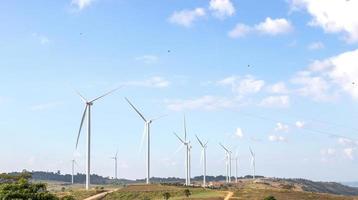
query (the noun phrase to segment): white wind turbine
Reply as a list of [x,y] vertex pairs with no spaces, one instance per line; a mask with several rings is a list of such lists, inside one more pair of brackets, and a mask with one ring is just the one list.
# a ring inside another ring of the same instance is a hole
[[189,140],[187,140],[187,135],[186,124],[185,115],[184,117],[184,139],[180,138],[174,131],[174,134],[183,144],[186,148],[186,156],[185,160],[186,170],[186,180],[185,185],[190,185],[190,149],[192,148]]
[[201,156],[203,160],[203,187],[206,187],[206,154],[207,144],[208,142],[205,143],[205,144],[199,139],[197,135],[196,136],[196,137],[198,141],[202,148]]
[[166,115],[163,115],[159,117],[147,120],[139,111],[129,100],[128,98],[125,98],[126,100],[129,104],[134,110],[144,121],[144,129],[142,137],[142,142],[145,136],[147,137],[147,144],[146,165],[147,169],[146,170],[146,184],[150,184],[150,126],[152,122],[156,120],[165,116]]
[[255,154],[252,150],[250,146],[249,148],[251,156],[251,167],[253,167],[253,179],[255,179],[255,166],[256,168],[255,164],[255,160],[256,162],[255,158]]
[[90,179],[91,159],[91,106],[92,108],[94,102],[110,94],[119,89],[120,88],[116,88],[116,89],[110,91],[94,99],[89,101],[87,100],[78,92],[77,93],[85,104],[85,106],[81,121],[76,144],[76,148],[77,150],[80,135],[81,133],[82,127],[87,113],[87,139],[86,166],[86,190],[88,190],[90,186]]
[[114,177],[116,181],[117,179],[117,168],[118,154],[118,149],[114,157],[112,157],[110,158],[114,160]]
[[231,181],[231,156],[232,152],[230,151],[220,143],[220,146],[225,150],[226,156],[226,182],[230,183]]

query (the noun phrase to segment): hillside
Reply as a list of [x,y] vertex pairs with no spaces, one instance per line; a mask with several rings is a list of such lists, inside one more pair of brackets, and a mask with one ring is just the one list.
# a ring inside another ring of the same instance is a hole
[[269,178],[264,180],[268,181],[277,182],[283,185],[286,185],[286,187],[294,186],[302,188],[303,191],[309,192],[324,193],[340,195],[346,195],[353,196],[358,195],[358,188],[347,186],[340,183],[334,182],[316,182],[304,179],[279,179]]

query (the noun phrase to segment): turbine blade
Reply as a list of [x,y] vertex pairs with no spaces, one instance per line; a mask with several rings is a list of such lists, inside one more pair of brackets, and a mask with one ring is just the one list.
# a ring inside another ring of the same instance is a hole
[[155,121],[164,117],[169,116],[166,114],[164,115],[162,115],[158,117],[151,119],[151,121]]
[[141,141],[139,149],[140,154],[141,153],[144,145],[145,138],[147,131],[147,125],[145,122],[144,127],[144,129],[142,135]]
[[200,163],[201,165],[204,159],[204,149],[202,149],[201,154],[200,161]]
[[114,89],[96,98],[90,101],[91,103],[108,95],[116,91],[122,87],[118,87]]
[[84,98],[84,97],[79,91],[75,90],[76,93],[80,96],[81,100],[85,103],[87,102],[86,98]]
[[130,102],[128,98],[125,98],[126,100],[130,105],[137,113],[145,122],[147,122],[146,118],[142,115],[136,107]]
[[250,146],[249,148],[252,158],[254,155],[254,154]]
[[185,141],[183,140],[174,132],[174,134],[185,146]]
[[116,159],[117,158],[118,152],[118,148],[115,155]]
[[87,111],[88,105],[86,104],[82,117],[79,130],[78,133],[76,144],[76,150],[78,146],[79,139],[81,132],[85,117]]
[[229,150],[226,148],[220,143],[219,143],[222,148],[228,153],[229,153]]
[[184,127],[184,133],[185,135],[184,139],[186,142],[187,138],[187,133],[186,122],[186,118],[184,114],[184,125],[183,123]]
[[184,146],[185,145],[180,145],[173,154],[174,155],[178,153],[180,151],[181,151]]
[[199,136],[195,135],[198,141],[203,148],[206,147],[204,145],[198,137]]

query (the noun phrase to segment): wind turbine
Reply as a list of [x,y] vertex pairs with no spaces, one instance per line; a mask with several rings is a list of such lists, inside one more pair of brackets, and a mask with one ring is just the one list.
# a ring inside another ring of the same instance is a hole
[[166,115],[163,115],[159,117],[147,120],[139,110],[130,102],[128,98],[125,98],[126,100],[129,104],[134,110],[144,121],[144,129],[142,138],[147,137],[147,151],[146,158],[147,164],[146,177],[146,184],[150,184],[150,126],[152,122],[161,118],[165,116]]
[[226,156],[226,182],[230,183],[231,181],[231,156],[232,152],[230,151],[220,143],[220,146],[225,150]]
[[255,163],[255,154],[252,150],[250,146],[249,148],[251,155],[251,165],[253,168],[253,179],[255,179],[255,166],[256,168]]
[[198,141],[202,148],[201,157],[202,155],[203,163],[203,187],[206,187],[206,154],[207,144],[208,142],[205,143],[205,144],[199,139],[197,135],[196,136],[196,137]]
[[76,148],[77,150],[80,135],[81,133],[82,127],[87,113],[87,143],[86,162],[86,190],[88,190],[90,186],[90,177],[91,157],[91,110],[91,106],[92,108],[94,102],[110,94],[119,89],[120,88],[116,88],[116,89],[110,91],[94,99],[89,101],[84,98],[77,90],[77,93],[85,104],[85,106],[81,121],[76,144]]
[[116,176],[114,176],[117,181],[117,168],[118,154],[118,149],[114,157],[112,157],[110,158],[114,160],[114,165],[115,163],[114,168],[114,175]]
[[186,180],[185,185],[190,185],[190,149],[192,148],[189,140],[187,140],[187,133],[186,124],[185,115],[184,118],[184,139],[180,138],[174,131],[174,135],[179,139],[179,141],[183,143],[183,144],[186,148],[186,158],[185,162],[186,168]]

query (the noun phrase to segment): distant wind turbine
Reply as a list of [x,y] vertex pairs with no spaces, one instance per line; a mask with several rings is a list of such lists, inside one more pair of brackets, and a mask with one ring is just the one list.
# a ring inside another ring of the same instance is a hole
[[174,131],[174,134],[183,144],[186,148],[186,157],[185,161],[186,169],[186,180],[185,185],[190,185],[190,149],[192,148],[189,140],[187,140],[187,133],[186,124],[185,115],[184,117],[184,139],[180,138]]
[[198,141],[202,148],[201,155],[201,156],[203,160],[203,187],[206,187],[206,154],[207,144],[208,142],[205,143],[205,144],[201,141],[197,135],[196,136],[196,137]]
[[255,154],[252,150],[250,146],[249,148],[251,156],[251,166],[253,169],[253,179],[255,179],[255,166],[256,168],[255,163],[256,159],[255,158]]
[[114,160],[114,176],[116,181],[117,179],[117,168],[118,154],[118,149],[114,157],[112,157],[110,158]]
[[125,99],[134,110],[144,121],[144,129],[142,138],[144,139],[145,135],[147,138],[147,148],[146,161],[147,166],[146,173],[146,184],[150,184],[150,127],[152,126],[150,126],[152,122],[165,116],[167,115],[163,115],[159,117],[147,120],[141,112],[130,102],[128,98],[125,98]]
[[77,91],[77,93],[85,104],[85,106],[81,121],[79,130],[76,143],[76,149],[77,149],[82,127],[87,113],[87,140],[86,169],[86,190],[88,190],[90,186],[90,178],[91,158],[91,111],[91,106],[92,108],[94,102],[110,94],[119,89],[120,88],[116,88],[116,89],[110,91],[94,99],[89,101],[87,100]]
[[225,150],[226,156],[226,182],[230,183],[231,181],[231,156],[232,152],[227,149],[227,148],[220,143],[220,146]]

